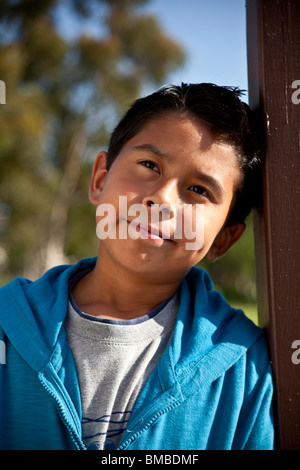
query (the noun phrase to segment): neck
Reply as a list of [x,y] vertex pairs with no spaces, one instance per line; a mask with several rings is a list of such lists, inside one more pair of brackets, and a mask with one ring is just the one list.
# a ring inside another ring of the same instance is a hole
[[179,286],[180,282],[162,283],[152,279],[148,279],[118,265],[117,269],[113,269],[103,258],[98,257],[94,270],[89,273],[80,280],[73,288],[72,294],[77,304],[81,310],[88,314],[103,318],[109,318],[117,320],[127,320],[140,317],[148,313],[160,304],[160,303],[174,295]]

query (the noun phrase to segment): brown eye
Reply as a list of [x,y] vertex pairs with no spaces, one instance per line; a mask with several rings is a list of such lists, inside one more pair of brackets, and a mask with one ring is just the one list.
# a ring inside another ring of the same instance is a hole
[[156,171],[158,172],[159,170],[157,166],[153,161],[149,160],[145,160],[145,161],[140,162],[140,164],[151,170]]
[[210,195],[209,194],[205,188],[199,185],[192,185],[189,189],[199,195],[208,199],[210,199]]

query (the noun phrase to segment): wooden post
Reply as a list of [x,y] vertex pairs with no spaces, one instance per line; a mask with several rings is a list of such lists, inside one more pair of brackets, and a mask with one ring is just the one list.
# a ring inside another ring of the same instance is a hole
[[276,390],[276,412],[279,442],[279,448],[285,450],[300,449],[300,244],[300,4],[299,0],[246,0],[249,92],[249,102],[251,107],[260,107],[265,129],[265,144],[263,174],[263,198],[261,210],[255,214],[255,237],[259,320],[262,327],[266,328],[274,374]]

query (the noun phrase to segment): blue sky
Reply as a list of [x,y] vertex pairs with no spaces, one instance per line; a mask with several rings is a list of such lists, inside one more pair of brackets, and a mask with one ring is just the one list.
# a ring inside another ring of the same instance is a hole
[[[200,82],[211,82],[220,85],[237,86],[244,90],[248,90],[247,75],[246,30],[246,13],[245,0],[149,0],[143,8],[148,12],[155,15],[166,33],[182,45],[186,53],[187,59],[185,65],[167,78],[166,82],[176,84],[182,81],[187,83]],[[62,33],[69,37],[77,33],[79,29],[89,33],[98,35],[101,31],[96,14],[94,20],[87,23],[76,24],[67,9],[68,0],[64,0],[61,5],[57,19]],[[248,101],[248,93],[246,93],[243,100]]]
[[[156,14],[162,26],[168,34],[179,42],[185,49],[187,56],[186,64],[168,78],[169,82],[177,84],[179,82],[211,82],[221,85],[237,86],[248,91],[247,72],[246,31],[246,15],[245,0],[151,0],[147,5],[146,10]],[[248,101],[248,94],[246,93],[243,100]]]

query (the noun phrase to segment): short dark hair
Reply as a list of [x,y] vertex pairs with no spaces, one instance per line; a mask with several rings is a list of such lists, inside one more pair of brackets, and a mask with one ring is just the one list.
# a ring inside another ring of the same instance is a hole
[[197,118],[212,131],[218,141],[230,144],[234,148],[242,175],[241,184],[236,191],[235,204],[230,213],[227,222],[227,226],[239,222],[243,222],[256,203],[258,170],[260,161],[259,141],[255,117],[249,106],[239,98],[244,93],[238,87],[219,86],[211,83],[191,84],[183,83],[179,86],[164,86],[154,93],[136,100],[115,128],[111,136],[108,149],[107,164],[108,171],[126,143],[138,133],[150,120],[170,112],[183,112]]

